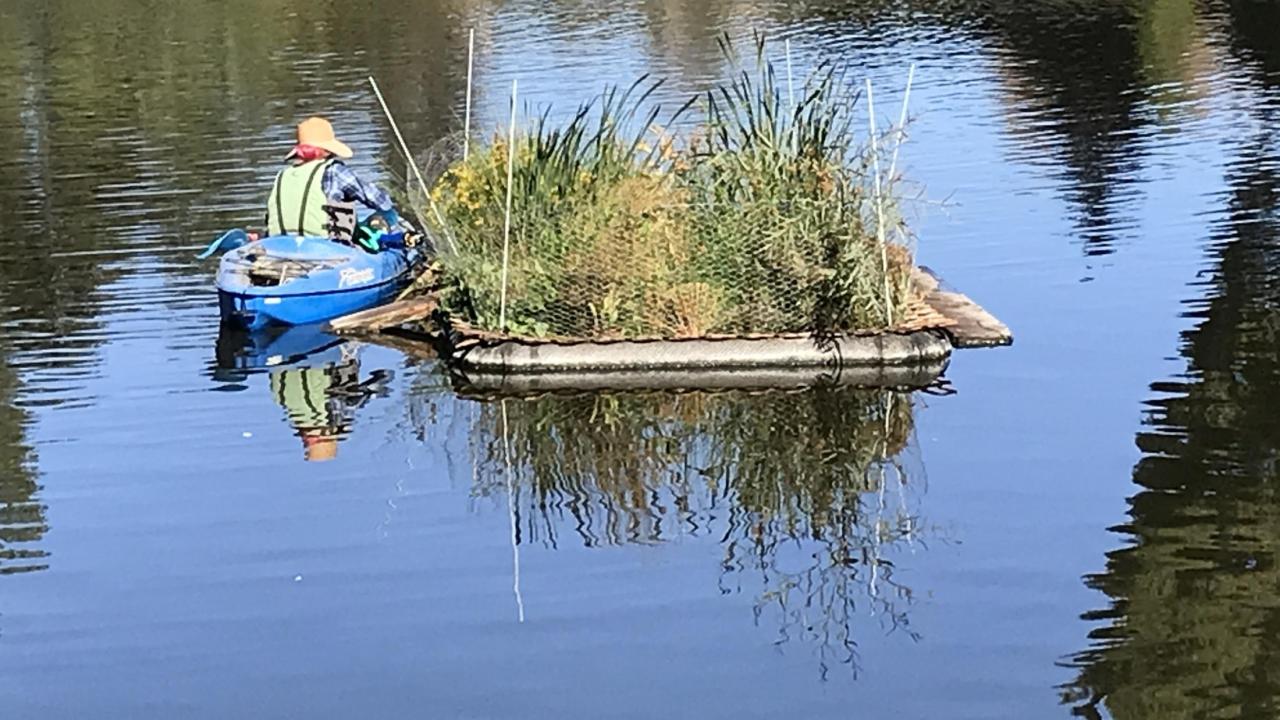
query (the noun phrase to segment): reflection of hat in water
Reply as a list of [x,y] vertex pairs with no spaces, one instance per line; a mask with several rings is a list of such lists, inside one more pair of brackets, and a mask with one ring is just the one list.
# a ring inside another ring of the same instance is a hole
[[301,437],[304,449],[304,457],[307,462],[325,462],[333,460],[337,457],[339,440],[337,436],[321,432],[303,431]]

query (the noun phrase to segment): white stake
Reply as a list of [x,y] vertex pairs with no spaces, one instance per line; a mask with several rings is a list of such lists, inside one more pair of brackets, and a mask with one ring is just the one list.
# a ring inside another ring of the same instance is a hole
[[905,139],[905,124],[907,120],[909,100],[916,66],[913,62],[909,69],[909,73],[903,99],[902,107],[896,135],[894,148],[888,176],[888,182],[893,184],[899,151],[902,143]]
[[878,154],[872,82],[867,77],[866,85],[869,113],[870,141],[873,160],[874,186],[877,218],[878,224],[878,239],[881,247],[882,273],[884,281],[886,316],[886,322],[889,327],[893,327],[893,314],[887,258],[887,248],[883,208],[880,167]]
[[469,159],[469,148],[472,102],[473,65],[475,32],[473,27],[469,33],[467,76],[466,99],[464,126],[464,137],[463,160]]
[[[907,122],[910,94],[913,83],[916,64],[912,63],[909,68],[909,73],[904,93],[903,102],[892,155],[887,182],[892,188],[896,177],[896,167],[901,146],[905,139],[905,123]],[[908,251],[911,264],[914,265],[915,252],[904,237],[904,246]]]
[[791,44],[789,39],[786,39],[784,43],[786,56],[787,80],[789,105],[791,113],[794,114],[795,110],[795,104],[793,84],[792,59],[791,52]]
[[507,184],[506,205],[504,227],[503,258],[501,284],[499,332],[506,332],[506,315],[509,269],[511,214],[513,191],[513,179],[514,159],[516,151],[514,144],[517,104],[517,98],[518,80],[512,80],[511,108],[508,143]]

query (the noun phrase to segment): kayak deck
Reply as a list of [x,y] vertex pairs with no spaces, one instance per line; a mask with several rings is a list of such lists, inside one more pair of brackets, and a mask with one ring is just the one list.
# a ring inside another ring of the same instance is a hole
[[259,328],[274,324],[291,325],[316,323],[369,308],[390,300],[408,280],[418,255],[417,250],[394,248],[375,253],[324,238],[281,236],[271,236],[229,251],[220,260],[217,282],[222,319],[232,325],[248,328]]

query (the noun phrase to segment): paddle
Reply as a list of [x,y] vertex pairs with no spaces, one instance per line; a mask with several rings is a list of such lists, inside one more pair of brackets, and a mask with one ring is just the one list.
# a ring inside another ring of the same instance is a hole
[[214,241],[202,252],[196,256],[198,260],[204,260],[216,254],[224,253],[247,244],[250,240],[248,234],[242,229],[233,229],[226,232]]

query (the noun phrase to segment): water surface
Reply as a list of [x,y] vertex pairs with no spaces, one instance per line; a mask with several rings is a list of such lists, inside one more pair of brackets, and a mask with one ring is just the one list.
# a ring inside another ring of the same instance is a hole
[[[1270,1],[1138,0],[1117,3],[660,1],[96,2],[0,0],[0,208],[0,571],[0,703],[12,717],[606,717],[803,715],[817,717],[1274,717],[1280,692],[1277,493],[1280,269],[1280,9]],[[432,357],[303,334],[253,341],[218,331],[210,267],[191,260],[195,249],[226,227],[257,222],[267,185],[301,116],[324,112],[358,151],[357,166],[395,187],[405,172],[365,81],[376,75],[417,153],[461,125],[468,28],[477,28],[477,115],[486,129],[500,121],[514,77],[531,107],[570,108],[604,86],[650,72],[671,78],[662,101],[678,103],[723,71],[716,38],[759,30],[791,41],[798,68],[829,58],[875,83],[885,119],[894,113],[910,63],[918,63],[904,168],[924,197],[913,209],[923,261],[1013,326],[1014,348],[957,354],[941,391],[918,393],[826,386],[805,391],[569,394],[499,400],[458,388]]]

